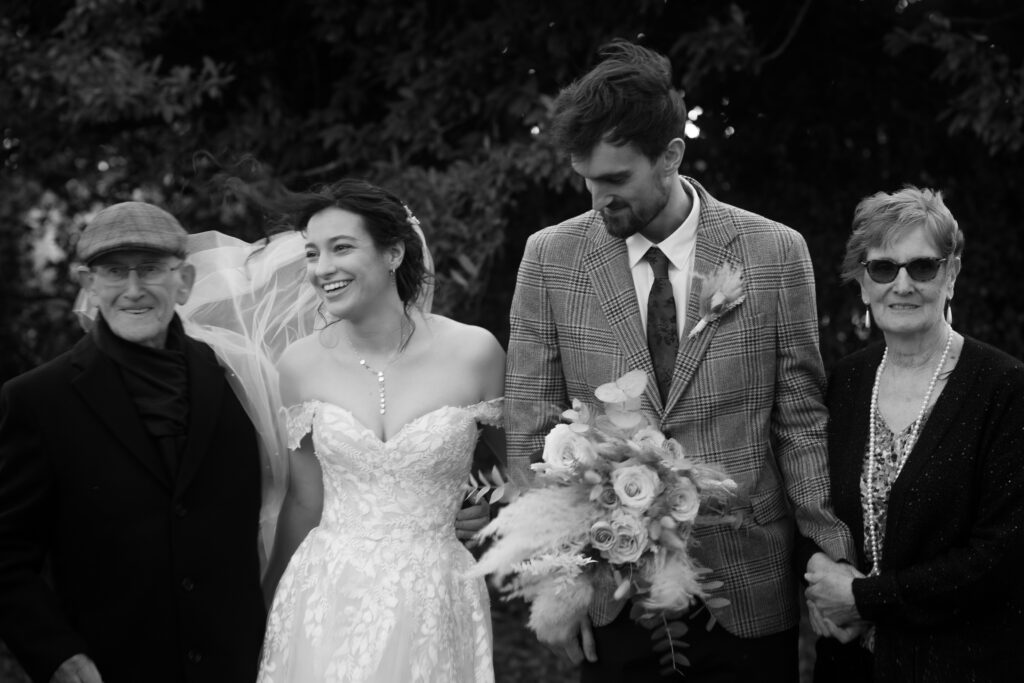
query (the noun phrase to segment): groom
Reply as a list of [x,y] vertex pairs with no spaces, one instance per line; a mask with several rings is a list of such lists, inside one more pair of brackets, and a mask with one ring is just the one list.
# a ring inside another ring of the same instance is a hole
[[[814,563],[854,556],[849,532],[830,510],[825,441],[826,417],[811,265],[802,236],[785,226],[718,201],[694,180],[678,174],[684,151],[685,107],[672,85],[669,60],[640,46],[618,41],[604,48],[604,62],[560,93],[555,105],[554,134],[592,196],[593,210],[530,236],[513,298],[506,388],[509,465],[518,476],[539,456],[556,410],[574,398],[593,400],[593,389],[634,369],[646,370],[649,380],[642,407],[651,422],[681,442],[687,453],[723,468],[740,486],[732,507],[741,522],[700,529],[695,555],[724,586],[714,594],[730,600],[724,608],[697,607],[682,619],[690,667],[683,667],[687,681],[797,681],[798,574],[814,552]],[[653,651],[651,632],[629,619],[630,605],[599,589],[579,637],[561,645],[574,663],[583,660],[582,681],[661,681],[661,653]],[[742,267],[742,290],[727,294],[723,313],[698,326],[712,295],[707,278],[729,266]],[[793,558],[797,532],[810,541],[798,568]]]

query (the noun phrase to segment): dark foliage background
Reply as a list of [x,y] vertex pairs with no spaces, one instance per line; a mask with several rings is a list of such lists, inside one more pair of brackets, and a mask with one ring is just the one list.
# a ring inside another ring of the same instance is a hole
[[437,310],[507,337],[507,313],[519,257],[528,234],[589,207],[583,188],[546,139],[549,104],[559,89],[593,65],[597,46],[616,36],[635,40],[670,55],[694,125],[683,168],[720,198],[791,225],[806,237],[816,268],[823,354],[827,365],[864,343],[854,330],[860,302],[853,289],[840,287],[836,273],[855,203],[867,194],[912,183],[942,189],[968,240],[954,307],[957,329],[1024,357],[1024,309],[1016,276],[1022,265],[1022,146],[1024,139],[1024,11],[1018,0],[571,0],[378,0],[358,3],[341,0],[54,0],[32,3],[2,0],[0,33],[0,382],[62,352],[80,335],[69,311],[76,287],[68,278],[67,260],[77,230],[103,205],[132,198],[164,204],[191,230],[217,229],[250,239],[260,237],[260,220],[223,191],[217,174],[240,174],[262,187],[278,183],[297,190],[346,175],[364,176],[398,191],[421,218],[438,266]]
[[957,328],[1024,356],[1024,312],[1014,271],[1022,264],[1020,152],[1024,135],[1023,10],[1015,0],[735,0],[635,0],[629,3],[587,0],[389,1],[87,0],[28,3],[7,0],[0,24],[0,155],[0,382],[67,349],[79,333],[67,312],[76,287],[68,279],[66,261],[76,231],[100,206],[134,197],[154,201],[174,211],[191,230],[217,229],[255,240],[260,234],[260,221],[222,191],[218,172],[299,189],[347,175],[366,176],[399,192],[424,222],[439,269],[438,311],[491,328],[503,341],[516,266],[527,234],[587,208],[586,196],[545,136],[549,103],[558,90],[593,64],[597,46],[614,36],[634,39],[670,55],[695,126],[683,166],[720,198],[784,222],[803,232],[816,263],[823,354],[828,365],[863,342],[855,336],[856,292],[839,286],[836,271],[854,205],[865,195],[911,183],[942,188],[968,239],[955,305]]

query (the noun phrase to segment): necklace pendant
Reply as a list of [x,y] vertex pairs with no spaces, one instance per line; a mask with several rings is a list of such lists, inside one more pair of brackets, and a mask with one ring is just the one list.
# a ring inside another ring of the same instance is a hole
[[378,386],[379,410],[379,415],[385,415],[387,410],[386,399],[386,392],[385,371],[403,350],[401,346],[384,365],[382,369],[377,369],[371,366],[365,358],[359,358],[354,346],[349,338],[348,333],[343,331],[349,346],[358,361],[359,365],[377,377]]

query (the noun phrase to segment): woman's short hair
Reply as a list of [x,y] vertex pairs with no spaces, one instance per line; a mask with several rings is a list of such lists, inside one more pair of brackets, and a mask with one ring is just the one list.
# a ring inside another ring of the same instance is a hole
[[914,229],[922,226],[927,237],[943,257],[960,257],[964,247],[964,236],[952,214],[944,203],[940,191],[908,185],[900,190],[892,193],[879,192],[861,200],[855,208],[852,233],[848,240],[840,274],[843,282],[855,281],[864,269],[861,263],[866,257],[868,249],[889,246]]
[[683,97],[672,87],[670,62],[665,56],[624,40],[617,40],[603,46],[599,53],[604,59],[588,73],[562,90],[554,102],[552,134],[557,145],[573,156],[587,157],[602,140],[616,146],[632,144],[649,159],[656,159],[672,139],[683,136],[687,119]]
[[431,277],[426,267],[422,241],[412,226],[412,214],[396,196],[387,190],[360,179],[344,178],[334,183],[317,186],[304,193],[288,193],[275,203],[293,230],[304,231],[313,215],[328,208],[338,208],[360,216],[375,246],[381,251],[399,244],[404,244],[404,258],[394,274],[399,297],[406,306],[414,304]]

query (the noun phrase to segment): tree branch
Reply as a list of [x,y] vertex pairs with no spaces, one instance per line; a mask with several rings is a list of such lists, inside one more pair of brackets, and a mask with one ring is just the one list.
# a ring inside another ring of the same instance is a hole
[[814,0],[805,0],[787,34],[777,48],[767,55],[763,57],[757,62],[756,69],[759,71],[764,64],[777,58],[783,53],[795,37],[813,1]]

